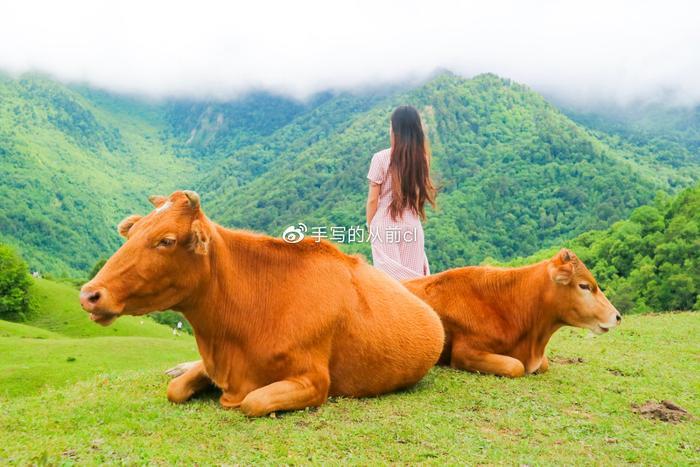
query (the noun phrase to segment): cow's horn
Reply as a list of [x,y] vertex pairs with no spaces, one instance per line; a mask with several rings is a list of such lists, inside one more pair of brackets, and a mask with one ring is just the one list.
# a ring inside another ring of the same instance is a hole
[[184,190],[183,192],[188,199],[192,208],[197,210],[200,206],[200,196],[194,191],[188,190]]
[[564,262],[568,262],[571,261],[572,257],[572,253],[567,249],[563,249],[562,252],[562,258]]
[[155,207],[157,208],[161,206],[166,200],[167,198],[164,196],[156,195],[152,195],[148,197],[149,202]]

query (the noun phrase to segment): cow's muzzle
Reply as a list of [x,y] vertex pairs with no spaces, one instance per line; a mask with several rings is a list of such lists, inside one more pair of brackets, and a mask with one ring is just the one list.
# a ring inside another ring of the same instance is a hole
[[110,324],[119,316],[120,312],[112,306],[109,294],[105,288],[94,288],[87,284],[80,291],[79,297],[82,308],[90,314],[90,319],[95,322],[101,325],[106,326]]
[[598,323],[597,326],[598,329],[595,332],[598,334],[606,333],[607,332],[621,323],[622,318],[619,312],[615,311],[614,318],[605,323]]

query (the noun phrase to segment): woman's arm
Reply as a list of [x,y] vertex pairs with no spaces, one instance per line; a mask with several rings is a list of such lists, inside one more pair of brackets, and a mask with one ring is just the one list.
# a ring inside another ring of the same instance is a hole
[[368,227],[376,213],[377,209],[380,190],[381,185],[371,182],[370,182],[367,202],[366,209],[366,220]]

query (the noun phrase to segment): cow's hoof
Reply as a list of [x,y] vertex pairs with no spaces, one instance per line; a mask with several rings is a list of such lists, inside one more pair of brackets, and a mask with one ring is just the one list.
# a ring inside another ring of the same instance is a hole
[[233,397],[229,395],[224,392],[220,398],[219,402],[224,408],[229,409],[239,408],[241,404],[241,399],[239,398]]
[[254,399],[249,399],[246,397],[240,405],[240,409],[243,414],[249,417],[259,417],[264,416],[270,413],[270,410],[263,404],[259,401]]
[[166,370],[165,374],[173,378],[180,376],[196,365],[198,361],[192,362],[185,362]]
[[174,381],[169,384],[167,392],[167,397],[169,401],[173,403],[180,404],[186,402],[193,394],[193,392],[183,387],[176,381]]
[[524,366],[520,361],[516,361],[506,367],[501,375],[510,378],[518,378],[524,376],[525,372]]

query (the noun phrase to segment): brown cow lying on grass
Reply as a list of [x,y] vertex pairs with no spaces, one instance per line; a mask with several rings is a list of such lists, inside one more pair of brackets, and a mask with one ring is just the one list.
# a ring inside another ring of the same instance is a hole
[[330,243],[305,240],[296,244],[244,231],[228,230],[210,221],[201,210],[197,193],[175,192],[169,197],[150,197],[156,209],[145,217],[131,216],[119,224],[119,231],[127,240],[80,293],[81,304],[95,322],[106,326],[122,314],[141,315],[156,310],[173,309],[182,311],[193,327],[202,361],[193,364],[167,387],[169,400],[181,403],[213,381],[223,392],[220,401],[225,407],[239,407],[247,415],[258,416],[279,410],[292,410],[322,404],[330,394],[356,397],[377,395],[416,384],[436,362],[443,348],[444,334],[439,318],[432,309],[391,278],[356,257],[345,255]]
[[513,377],[548,370],[548,360],[544,353],[550,337],[561,327],[565,325],[587,328],[598,334],[606,332],[621,321],[620,314],[604,295],[586,266],[569,250],[563,249],[550,260],[519,268],[469,267],[457,268],[423,278],[404,281],[404,285],[438,312],[445,328],[446,340],[440,363],[471,371]]

